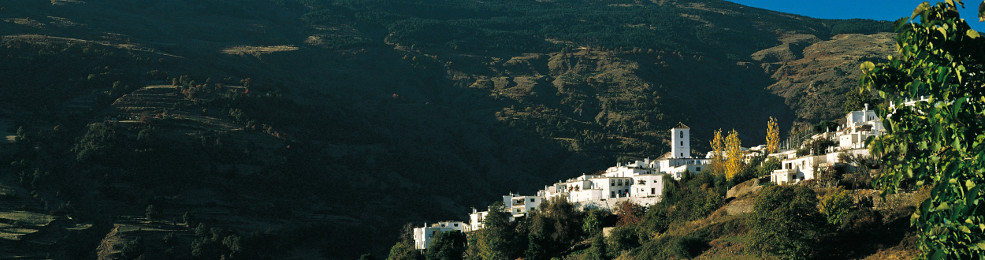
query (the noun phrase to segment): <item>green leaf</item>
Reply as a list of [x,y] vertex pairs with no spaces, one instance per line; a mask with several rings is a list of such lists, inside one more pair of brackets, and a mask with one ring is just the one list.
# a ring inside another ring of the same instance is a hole
[[964,103],[967,101],[968,97],[963,97],[955,101],[952,107],[952,115],[958,116],[957,115],[963,110],[961,110]]
[[971,233],[971,231],[968,227],[961,225],[963,226],[958,226],[958,229],[963,232],[966,233]]

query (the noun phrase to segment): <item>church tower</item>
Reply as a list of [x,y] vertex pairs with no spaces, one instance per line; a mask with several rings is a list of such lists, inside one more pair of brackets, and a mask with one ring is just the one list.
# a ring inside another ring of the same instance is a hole
[[691,158],[690,149],[690,142],[689,127],[683,124],[684,123],[679,123],[677,126],[671,129],[671,158]]

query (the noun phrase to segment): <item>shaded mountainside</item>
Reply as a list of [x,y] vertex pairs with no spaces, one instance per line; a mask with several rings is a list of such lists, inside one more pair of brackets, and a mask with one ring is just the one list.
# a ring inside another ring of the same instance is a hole
[[[604,168],[615,160],[659,155],[667,151],[667,129],[682,121],[693,128],[697,151],[704,151],[713,129],[737,129],[748,145],[764,140],[767,117],[777,117],[785,129],[794,123],[836,119],[847,88],[855,86],[858,61],[888,55],[888,22],[821,20],[746,7],[723,1],[457,1],[229,0],[67,1],[0,2],[0,58],[0,123],[17,143],[4,144],[0,183],[23,187],[12,194],[31,209],[96,225],[85,234],[72,237],[93,245],[101,243],[88,237],[114,232],[102,242],[122,244],[141,236],[147,244],[166,235],[125,231],[120,225],[157,226],[177,233],[172,255],[183,256],[266,252],[275,258],[294,255],[351,258],[366,251],[382,255],[403,223],[462,218],[470,206],[480,207],[507,191],[528,193],[552,181]],[[239,237],[256,251],[235,252],[182,223],[184,212],[218,230],[213,236]],[[53,254],[67,256],[95,255],[93,248],[55,243]],[[5,254],[37,254],[37,248],[16,246],[22,241],[3,241]],[[155,205],[160,223],[136,223],[130,216],[143,216],[148,205]],[[125,254],[108,248],[99,254]],[[194,245],[216,249],[194,251]]]
[[840,101],[844,101],[847,91],[857,84],[862,71],[857,69],[862,62],[869,61],[875,62],[884,59],[888,54],[893,52],[895,47],[894,34],[886,33],[867,35],[851,34],[837,35],[826,41],[822,41],[810,35],[793,35],[782,38],[783,44],[753,54],[753,58],[764,62],[763,66],[776,82],[768,87],[770,92],[784,98],[786,104],[796,111],[797,118],[809,121],[830,120],[845,115]]

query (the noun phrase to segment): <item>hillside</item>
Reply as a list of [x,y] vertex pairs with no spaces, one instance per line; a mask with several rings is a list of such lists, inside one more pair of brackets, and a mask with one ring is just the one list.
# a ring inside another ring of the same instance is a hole
[[[50,228],[25,227],[39,234],[0,242],[3,255],[36,255],[38,248],[53,248],[51,254],[68,258],[100,254],[125,254],[119,249],[139,236],[149,245],[167,235],[154,232],[129,232],[127,227],[142,226],[175,233],[174,256],[190,256],[193,245],[221,249],[198,251],[198,257],[263,252],[274,258],[299,255],[349,259],[367,251],[382,255],[403,223],[462,218],[469,207],[480,207],[506,192],[530,192],[551,181],[605,168],[615,160],[659,155],[667,151],[667,129],[681,121],[693,127],[696,149],[703,152],[714,128],[737,129],[747,145],[762,142],[768,116],[778,117],[782,128],[838,118],[846,90],[855,85],[858,61],[887,56],[888,22],[821,20],[762,10],[716,0],[684,1],[425,1],[257,0],[51,1],[29,0],[0,4],[0,125],[13,142],[3,143],[0,185],[14,187],[0,210],[40,212],[57,219]],[[252,251],[236,252],[185,222],[185,214],[215,229],[213,237],[237,237]],[[56,237],[36,246],[21,247],[34,237]],[[146,215],[148,204],[158,211],[150,220],[133,219]],[[169,248],[146,247],[157,256]]]

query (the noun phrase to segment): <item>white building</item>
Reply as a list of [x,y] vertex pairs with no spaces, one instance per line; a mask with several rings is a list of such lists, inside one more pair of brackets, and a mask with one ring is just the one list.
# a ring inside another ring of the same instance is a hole
[[816,178],[815,173],[817,173],[819,169],[828,166],[826,155],[819,155],[813,156],[810,155],[806,156],[783,160],[781,163],[781,169],[775,170],[771,174],[771,182],[778,184],[793,183]]
[[[839,127],[838,131],[814,135],[811,140],[827,139],[835,142],[839,145],[835,147],[829,147],[825,154],[815,155],[797,156],[795,149],[769,155],[781,159],[781,168],[771,172],[771,181],[777,184],[796,183],[802,181],[818,178],[821,170],[839,164],[847,163],[840,160],[842,155],[869,155],[865,142],[868,138],[878,136],[885,132],[881,120],[873,110],[869,110],[867,103],[863,110],[849,112],[846,116],[846,124]],[[816,154],[819,152],[811,151]]]
[[677,126],[671,129],[671,152],[662,156],[656,160],[655,172],[663,173],[671,175],[675,179],[680,180],[685,172],[689,172],[692,174],[696,174],[707,168],[710,164],[711,158],[692,157],[690,151],[690,128],[682,123],[679,123]]
[[536,196],[538,195],[530,196],[521,196],[513,194],[503,195],[504,210],[510,212],[514,218],[523,217],[528,213],[538,208],[538,207],[543,201],[544,196]]
[[614,208],[617,203],[623,201],[631,201],[645,206],[657,203],[661,198],[663,190],[664,177],[668,176],[680,180],[686,172],[695,174],[707,168],[710,163],[710,158],[692,157],[690,149],[690,128],[680,123],[670,130],[671,138],[671,151],[652,161],[648,158],[643,160],[639,160],[625,164],[619,163],[598,174],[592,175],[584,174],[578,177],[546,186],[537,194],[545,199],[561,197],[584,208]]
[[480,212],[473,208],[473,212],[470,215],[470,226],[469,226],[471,231],[475,231],[484,228],[484,223],[485,219],[489,212],[487,211],[482,211]]
[[415,243],[415,248],[419,250],[427,249],[433,240],[435,235],[441,232],[468,232],[471,230],[468,224],[458,221],[446,221],[437,223],[428,226],[425,223],[425,227],[414,228],[413,232]]
[[[583,174],[577,177],[547,185],[535,195],[523,196],[512,194],[503,196],[504,211],[509,212],[512,221],[533,211],[546,200],[557,198],[565,199],[581,208],[601,208],[614,209],[619,202],[628,201],[645,206],[656,204],[662,198],[665,176],[680,179],[686,171],[695,174],[707,168],[710,163],[710,158],[692,157],[690,149],[690,128],[680,122],[676,127],[671,129],[671,151],[656,160],[644,159],[625,164],[619,163],[596,174]],[[469,230],[474,231],[484,228],[484,222],[489,212],[473,210],[470,216]]]
[[864,111],[851,111],[846,117],[846,123],[844,127],[838,131],[838,143],[840,148],[844,150],[851,149],[861,149],[865,148],[865,141],[870,137],[878,136],[885,132],[881,120],[873,110],[868,110],[868,106],[866,103]]
[[690,128],[682,123],[679,123],[677,126],[671,129],[671,154],[670,158],[691,158],[690,151],[690,142],[689,144],[690,133],[689,135]]

